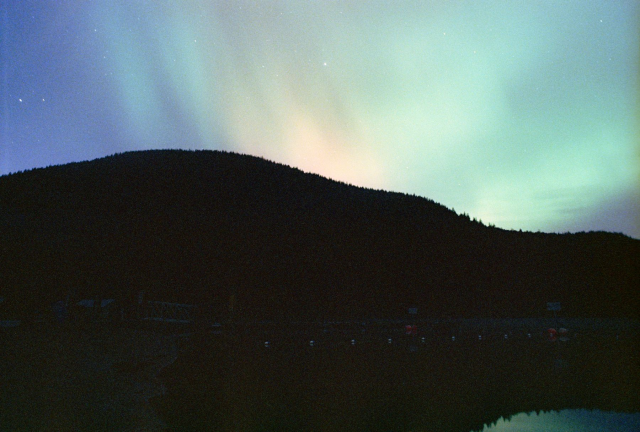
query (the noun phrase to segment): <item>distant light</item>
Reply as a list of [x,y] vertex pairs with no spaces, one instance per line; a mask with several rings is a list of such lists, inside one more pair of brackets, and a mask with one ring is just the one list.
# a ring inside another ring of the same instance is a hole
[[425,341],[425,337],[422,337],[421,340],[422,343],[426,342]]
[[392,343],[392,339],[390,337],[388,340],[389,345],[390,344]]
[[270,342],[268,341],[267,340],[264,344],[265,347],[270,347]]
[[310,342],[310,346],[314,346],[314,342],[312,339]]
[[482,340],[482,335],[479,335],[478,338],[480,340]]
[[452,336],[452,341],[455,341],[455,336]]
[[508,335],[506,333],[504,336],[504,339],[508,339]]
[[351,340],[351,345],[355,345],[355,343],[356,343],[354,339]]

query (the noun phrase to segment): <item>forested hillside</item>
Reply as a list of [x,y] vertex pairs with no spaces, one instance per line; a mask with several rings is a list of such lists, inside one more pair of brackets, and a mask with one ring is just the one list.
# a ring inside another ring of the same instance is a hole
[[45,168],[0,177],[0,296],[6,299],[0,307],[17,315],[48,308],[55,300],[102,296],[129,303],[141,289],[152,299],[203,304],[219,315],[227,313],[230,294],[235,296],[237,316],[249,319],[323,319],[335,317],[393,317],[403,314],[408,306],[416,306],[424,317],[466,316],[538,316],[546,314],[546,302],[562,302],[563,315],[639,317],[640,241],[613,233],[546,234],[508,231],[489,227],[425,198],[350,186],[255,157],[216,151],[145,151],[120,154],[92,161]]

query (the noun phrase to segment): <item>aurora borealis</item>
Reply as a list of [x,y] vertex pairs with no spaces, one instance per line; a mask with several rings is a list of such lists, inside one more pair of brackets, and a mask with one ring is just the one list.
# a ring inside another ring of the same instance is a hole
[[255,155],[359,186],[404,192],[427,197],[457,211],[503,228],[553,232],[601,230],[621,232],[640,239],[639,27],[640,7],[637,1],[492,1],[322,1],[100,0],[88,1],[10,0],[3,3],[1,26],[1,98],[0,173],[96,158],[123,151],[158,148],[220,149]]

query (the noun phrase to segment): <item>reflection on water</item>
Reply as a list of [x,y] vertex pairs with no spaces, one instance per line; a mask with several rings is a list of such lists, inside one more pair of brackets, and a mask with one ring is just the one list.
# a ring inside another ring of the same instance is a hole
[[[437,339],[421,336],[360,338],[351,336],[329,342],[319,337],[299,341],[259,338],[202,336],[200,340],[193,340],[174,364],[163,371],[162,376],[167,388],[166,394],[153,402],[155,409],[173,430],[302,431],[432,431],[459,432],[478,431],[504,417],[520,422],[518,413],[573,409],[582,409],[638,413],[640,409],[640,380],[636,339],[618,340],[614,338],[586,338],[559,343],[525,335],[521,338],[464,338],[460,336]],[[609,415],[608,419],[615,423],[628,418]],[[563,413],[560,417],[570,422],[575,416]],[[506,427],[504,421],[495,427]]]
[[501,418],[494,425],[484,428],[482,432],[585,432],[635,432],[640,431],[640,413],[627,413],[605,412],[598,410],[563,410],[558,412],[522,413],[516,415],[507,420]]

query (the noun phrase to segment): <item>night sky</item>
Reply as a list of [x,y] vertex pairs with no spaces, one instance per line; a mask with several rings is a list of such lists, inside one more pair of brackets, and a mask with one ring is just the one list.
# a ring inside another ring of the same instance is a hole
[[164,148],[219,149],[256,155],[351,184],[420,195],[498,227],[549,232],[604,230],[624,233],[640,239],[639,56],[640,3],[636,0],[372,1],[320,1],[102,0],[88,1],[6,0],[1,5],[0,174],[105,156],[122,151]]

